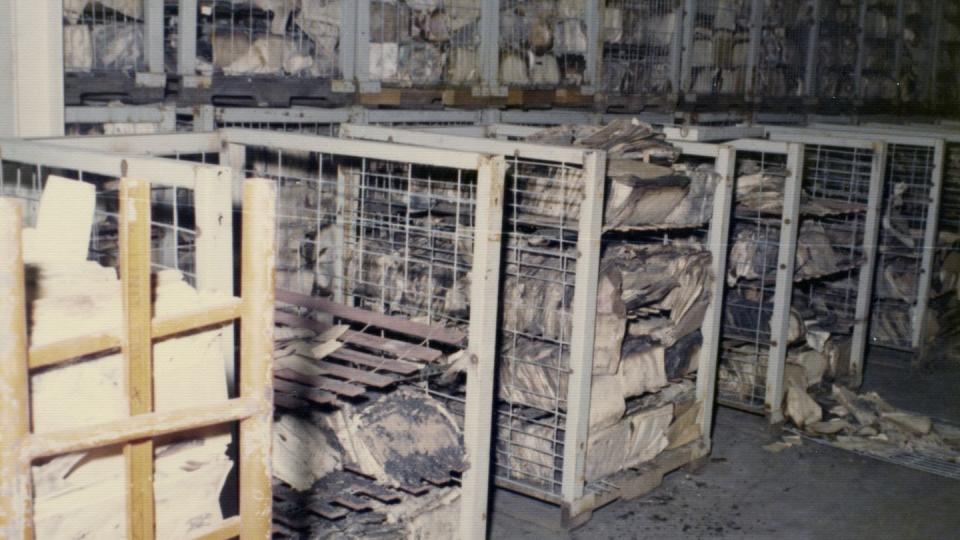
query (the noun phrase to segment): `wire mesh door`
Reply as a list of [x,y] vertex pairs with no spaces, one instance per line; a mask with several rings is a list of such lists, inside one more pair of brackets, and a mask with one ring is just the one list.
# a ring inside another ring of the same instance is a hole
[[737,150],[737,192],[735,203],[733,230],[728,261],[727,290],[724,309],[721,352],[717,388],[718,403],[761,413],[766,399],[769,359],[771,348],[771,322],[773,317],[778,258],[780,247],[780,224],[782,209],[768,204],[769,193],[782,195],[787,176],[787,155],[783,153]]
[[871,344],[907,351],[915,351],[920,345],[922,321],[925,316],[927,295],[929,291],[930,269],[924,258],[932,256],[933,246],[927,243],[930,213],[938,210],[933,203],[940,195],[934,191],[935,147],[905,144],[890,144],[888,148],[887,173],[884,189],[883,212],[883,226],[880,234],[878,266],[872,315]]
[[[828,99],[837,98],[852,99],[857,97],[857,72],[859,48],[858,36],[860,31],[860,8],[856,2],[821,2],[815,61],[814,79],[810,82],[810,86],[818,97]],[[869,72],[864,68],[863,73]]]
[[198,74],[249,75],[271,75],[304,78],[337,78],[340,72],[338,49],[342,25],[341,0],[201,0],[198,5],[196,44],[197,59],[196,66]]
[[144,50],[144,0],[99,0],[95,2],[64,2],[63,21],[63,33],[64,71],[70,73],[91,73],[138,72],[147,71]]
[[602,16],[603,25],[602,90],[611,95],[664,94],[678,91],[677,69],[679,65],[680,34],[683,15],[682,3],[677,0],[606,0]]
[[689,93],[705,96],[714,95],[743,95],[745,91],[746,70],[750,35],[749,29],[752,3],[748,0],[700,0],[695,3],[694,12],[686,15],[693,18],[692,35],[686,38],[692,46],[686,53],[685,60],[688,65],[684,68],[686,75],[684,90]]
[[442,0],[438,2],[421,2],[410,0],[372,0],[370,4],[369,27],[369,59],[370,79],[385,84],[404,87],[419,87],[443,84],[458,86],[470,86],[480,81],[480,61],[479,57],[481,5],[480,0]]
[[541,88],[552,88],[557,86],[576,87],[584,83],[586,78],[588,44],[584,4],[576,1],[541,2],[533,0],[501,0],[499,7],[500,43],[500,84],[512,87]]
[[792,0],[788,1],[764,0],[760,5],[762,11],[760,37],[757,53],[753,87],[753,92],[756,96],[771,97],[803,96],[813,81],[806,81],[806,69],[808,52],[810,45],[810,33],[814,23],[812,6],[804,0]]

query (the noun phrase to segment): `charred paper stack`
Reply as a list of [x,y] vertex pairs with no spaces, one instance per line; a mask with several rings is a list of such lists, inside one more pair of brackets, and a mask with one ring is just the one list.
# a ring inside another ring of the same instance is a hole
[[676,34],[680,31],[682,8],[678,2],[664,2],[656,0],[606,0],[603,15],[603,39],[604,43],[602,65],[604,91],[614,95],[648,94],[667,94],[677,89],[672,87],[670,70]]
[[479,81],[480,3],[468,0],[373,0],[370,4],[370,79],[403,87],[436,85],[443,82],[455,85],[466,85]]
[[65,72],[92,72],[97,71],[128,72],[141,71],[144,66],[144,17],[142,0],[65,0],[64,5],[64,25],[63,30],[64,68]]
[[[817,169],[819,161],[832,160],[837,165],[843,154],[810,145],[806,151],[804,177],[805,183],[800,202],[800,224],[796,245],[796,259],[793,276],[793,297],[786,308],[788,320],[787,335],[778,337],[786,341],[786,377],[797,377],[803,388],[829,378],[843,378],[849,373],[850,336],[854,329],[856,293],[859,279],[858,267],[863,263],[863,220],[867,212],[865,179],[859,176],[844,180],[848,195],[830,189],[838,179]],[[760,412],[767,399],[767,369],[772,348],[776,346],[771,330],[775,304],[774,296],[779,268],[781,223],[783,219],[785,182],[793,180],[784,167],[783,156],[764,155],[758,160],[742,159],[738,164],[735,217],[729,255],[723,330],[724,343],[718,379],[719,398],[723,403]]]
[[[596,482],[656,458],[665,449],[682,446],[699,438],[693,391],[701,343],[700,328],[714,278],[710,273],[711,256],[701,236],[711,215],[713,195],[719,177],[711,169],[680,162],[677,149],[663,141],[647,124],[622,120],[603,126],[566,126],[543,131],[527,141],[607,150],[608,156],[607,198],[597,304],[586,473],[586,482]],[[510,191],[516,194],[510,212],[503,308],[496,464],[498,478],[526,486],[526,492],[556,493],[562,479],[563,420],[566,409],[569,373],[569,337],[578,321],[571,314],[576,254],[567,230],[575,230],[583,178],[559,175],[546,179],[534,163],[513,165]]]
[[586,9],[584,0],[564,0],[556,1],[534,0],[505,0],[500,3],[500,84],[513,87],[535,87],[576,86],[582,84],[586,67],[587,40],[584,16]]
[[232,75],[292,75],[304,77],[329,77],[335,74],[338,67],[338,51],[342,18],[340,0],[203,0],[199,6],[197,41],[197,71],[203,75],[217,74]]

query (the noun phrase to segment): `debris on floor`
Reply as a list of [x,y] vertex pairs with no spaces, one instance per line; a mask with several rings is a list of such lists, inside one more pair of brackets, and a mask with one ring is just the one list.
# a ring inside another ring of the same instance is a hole
[[[960,429],[946,424],[934,421],[928,417],[901,410],[886,402],[875,392],[857,393],[838,385],[833,385],[829,392],[816,393],[813,397],[798,386],[791,386],[788,390],[786,417],[807,436],[828,440],[840,448],[883,458],[909,454],[960,464]],[[779,442],[764,448],[774,452],[784,449],[776,446]]]

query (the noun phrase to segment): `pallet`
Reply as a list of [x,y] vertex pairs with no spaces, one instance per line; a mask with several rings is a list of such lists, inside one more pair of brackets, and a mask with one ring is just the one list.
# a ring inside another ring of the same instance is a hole
[[214,75],[210,76],[183,77],[179,80],[176,94],[177,104],[181,106],[211,105],[222,106],[279,107],[284,108],[299,105],[322,107],[343,107],[353,104],[353,94],[335,91],[335,82],[328,79],[301,79],[273,76],[236,76]]
[[701,439],[679,448],[665,451],[651,461],[636,468],[620,472],[603,479],[605,490],[601,492],[589,492],[572,505],[566,503],[554,504],[542,501],[534,492],[522,493],[515,484],[506,484],[497,479],[498,490],[494,502],[494,510],[537,526],[559,532],[568,532],[580,527],[591,519],[593,512],[617,500],[632,500],[649,494],[661,485],[666,475],[683,467],[698,468],[709,454],[709,449]]
[[382,88],[379,92],[359,94],[359,105],[366,107],[433,109],[440,109],[444,107],[443,90],[435,89],[391,88]]
[[166,75],[139,74],[120,72],[115,73],[64,73],[64,102],[66,106],[83,105],[102,102],[119,101],[129,105],[140,105],[164,102],[166,91]]

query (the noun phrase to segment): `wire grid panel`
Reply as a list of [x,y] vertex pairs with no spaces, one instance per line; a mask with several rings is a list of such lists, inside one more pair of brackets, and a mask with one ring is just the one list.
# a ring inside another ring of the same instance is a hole
[[917,346],[912,337],[916,322],[910,315],[915,310],[922,279],[931,279],[923,265],[925,251],[934,247],[925,245],[929,212],[933,211],[934,189],[935,147],[907,144],[889,144],[883,204],[883,226],[880,231],[877,278],[872,312],[871,343],[900,350],[912,351]]
[[303,78],[337,78],[340,73],[338,50],[342,23],[342,0],[201,0],[198,4],[197,29],[196,34],[197,70],[199,74],[248,75],[270,75]]
[[646,94],[650,93],[663,94],[675,92],[678,86],[674,66],[679,60],[678,56],[679,36],[683,14],[682,3],[678,0],[606,0],[602,17],[603,56],[602,61],[602,88],[604,92],[614,95]]
[[946,155],[944,181],[942,191],[939,225],[940,230],[960,234],[960,142],[946,144]]
[[[815,253],[829,254],[833,264],[818,275],[812,275],[795,289],[795,303],[800,300],[802,306],[815,315],[819,326],[833,335],[852,335],[857,317],[856,312],[861,268],[866,258],[865,246],[867,213],[874,153],[872,149],[823,144],[806,144],[804,148],[804,193],[815,201],[835,201],[847,206],[847,210],[815,220],[825,233],[822,237],[828,244],[806,246]],[[803,263],[798,263],[798,273],[803,271]]]
[[866,3],[866,11],[863,31],[864,35],[864,46],[859,97],[870,99],[882,99],[889,100],[896,99],[899,95],[900,74],[898,72],[898,43],[901,32],[898,20],[898,0],[877,0]]
[[[24,223],[29,226],[35,225],[42,192],[50,175],[88,183],[95,187],[96,206],[88,258],[106,266],[118,267],[119,253],[119,185],[117,179],[80,170],[68,170],[6,160],[0,162],[0,196],[17,198],[24,201]],[[173,269],[180,270],[191,284],[196,284],[196,228],[192,190],[170,186],[152,186],[151,229],[151,265],[154,270]]]
[[63,26],[64,72],[71,73],[141,72],[146,70],[144,47],[144,0],[100,0],[95,2],[64,2]]
[[693,17],[692,48],[684,53],[687,64],[685,71],[688,75],[684,88],[686,92],[701,95],[741,95],[745,92],[746,70],[749,45],[749,28],[752,3],[748,0],[698,0],[693,13],[687,15]]
[[557,86],[578,87],[584,83],[586,78],[588,44],[585,3],[574,0],[547,2],[536,0],[501,0],[499,16],[500,40],[500,84],[511,87],[552,88]]
[[810,34],[814,21],[814,15],[811,4],[805,0],[764,0],[761,4],[761,28],[755,68],[753,92],[756,96],[771,97],[803,96],[812,81],[806,81],[806,62],[810,45]]
[[[767,392],[767,373],[771,348],[771,322],[773,317],[778,257],[780,246],[780,215],[744,206],[738,199],[735,203],[733,231],[730,248],[727,282],[728,288],[725,299],[717,395],[718,403],[758,412],[763,410]],[[761,191],[776,190],[774,182],[777,175],[784,176],[787,165],[787,155],[782,153],[737,150],[737,177],[760,174]]]
[[370,32],[369,61],[370,79],[391,85],[406,87],[418,87],[442,84],[457,86],[470,86],[480,81],[481,0],[370,0]]
[[860,8],[856,2],[836,2],[829,1],[820,3],[819,29],[817,35],[817,48],[814,61],[816,67],[813,80],[808,83],[816,96],[823,98],[843,98],[852,99],[857,97],[858,38],[860,30]]
[[563,462],[568,388],[571,370],[570,349],[574,323],[572,309],[575,287],[579,214],[583,193],[583,168],[578,166],[513,157],[508,160],[505,217],[505,239],[499,396],[503,399],[498,409],[495,472],[497,479],[508,485],[520,484],[549,501],[559,496],[563,482]]
[[339,123],[332,123],[301,121],[286,121],[282,122],[260,121],[218,121],[216,124],[217,129],[224,128],[237,128],[276,131],[309,135],[315,135],[331,137],[337,137],[339,133]]
[[942,11],[936,14],[938,26],[937,39],[934,72],[935,82],[932,96],[934,104],[939,105],[960,103],[960,72],[957,68],[960,64],[960,3],[944,0],[940,2]]

